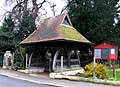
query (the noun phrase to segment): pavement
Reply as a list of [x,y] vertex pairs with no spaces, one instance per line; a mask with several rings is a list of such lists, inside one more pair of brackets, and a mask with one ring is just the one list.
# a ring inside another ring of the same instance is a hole
[[30,75],[16,71],[11,70],[7,70],[0,68],[0,75],[2,75],[17,79],[23,80],[36,83],[41,84],[49,85],[55,87],[80,87],[78,86],[83,87],[97,87],[95,86],[100,87],[114,87],[116,86],[105,85],[92,83],[88,83],[84,82],[76,81],[63,80],[62,78],[62,80],[58,79],[50,79],[47,75],[35,74],[28,74]]

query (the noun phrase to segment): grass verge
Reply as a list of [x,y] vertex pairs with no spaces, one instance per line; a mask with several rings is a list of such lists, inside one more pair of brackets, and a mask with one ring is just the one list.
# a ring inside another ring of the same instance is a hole
[[[116,71],[116,80],[120,80],[120,71]],[[109,71],[108,74],[109,78],[113,78],[113,71]]]

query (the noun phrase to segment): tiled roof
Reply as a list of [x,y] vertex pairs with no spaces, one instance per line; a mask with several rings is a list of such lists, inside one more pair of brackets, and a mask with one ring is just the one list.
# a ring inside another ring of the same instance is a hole
[[36,43],[54,40],[54,41],[57,40],[64,40],[66,41],[67,40],[80,42],[89,43],[91,42],[88,40],[77,31],[76,29],[69,25],[62,24],[67,15],[68,14],[63,14],[49,18],[44,19],[40,26],[31,34],[19,44],[27,44]]

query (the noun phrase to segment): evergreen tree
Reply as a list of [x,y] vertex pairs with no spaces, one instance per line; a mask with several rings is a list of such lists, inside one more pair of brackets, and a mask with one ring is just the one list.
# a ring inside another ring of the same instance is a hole
[[19,69],[24,68],[25,63],[24,59],[25,59],[26,48],[28,52],[31,50],[28,50],[28,47],[24,47],[24,49],[20,44],[20,42],[24,39],[36,29],[35,22],[35,21],[32,14],[30,12],[28,8],[27,9],[27,4],[28,0],[25,0],[23,5],[24,9],[22,9],[22,16],[19,12],[20,11],[15,11],[18,13],[19,13],[19,15],[9,14],[9,15],[5,17],[3,24],[0,30],[0,50],[2,54],[0,54],[1,58],[1,64],[2,66],[3,53],[4,55],[5,51],[9,50],[13,52],[15,54],[14,57],[15,58],[14,61],[14,67],[15,69]]
[[36,26],[34,20],[32,20],[31,16],[28,11],[25,11],[21,19],[19,24],[18,25],[18,29],[16,35],[16,39],[19,43],[20,42],[24,39],[36,29]]
[[0,32],[0,67],[2,64],[3,56],[6,50],[7,52],[9,50],[10,51],[14,51],[15,50],[14,37],[14,29],[15,25],[14,27],[14,21],[12,17],[10,16],[12,15],[9,15],[5,17],[3,24],[1,27]]
[[8,14],[8,17],[5,17],[3,24],[0,30],[0,49],[3,51],[9,50],[12,51],[15,49],[14,44],[14,34],[15,36],[14,30],[14,26],[15,28],[13,19],[10,14],[9,16]]
[[28,54],[28,52],[32,50],[32,49],[33,48],[29,49],[30,47],[29,46],[23,47],[20,45],[20,42],[24,39],[36,29],[35,23],[34,20],[32,20],[31,16],[27,10],[27,8],[24,12],[23,16],[22,17],[18,26],[19,29],[18,29],[16,34],[14,35],[16,36],[15,39],[16,44],[15,47],[16,48],[15,53],[15,59],[14,68],[17,69],[24,69],[25,67],[25,57],[26,51]]
[[117,21],[119,22],[115,24],[115,26],[112,31],[111,34],[112,38],[111,36],[110,41],[120,46],[120,21]]
[[26,11],[25,11],[23,16],[22,17],[21,24],[20,22],[19,26],[16,27],[18,28],[16,28],[14,20],[11,15],[10,13],[9,15],[5,17],[3,24],[0,30],[0,49],[1,53],[0,51],[1,55],[0,53],[1,64],[2,66],[2,62],[3,56],[5,52],[6,51],[8,50],[15,54],[14,57],[15,58],[14,61],[14,69],[21,69],[22,67],[22,70],[25,66],[24,67],[25,63],[25,59],[24,61],[25,58],[26,48],[29,53],[28,47],[24,48],[26,47],[23,48],[20,44],[20,42],[24,39],[31,33],[36,29],[34,22],[30,16],[30,14]]
[[69,14],[74,27],[82,34],[91,41],[91,42],[96,43],[103,41],[111,41],[112,36],[110,35],[113,33],[114,27],[114,19],[117,13],[117,8],[115,8],[116,5],[119,0],[68,0],[68,6],[67,4],[68,14]]

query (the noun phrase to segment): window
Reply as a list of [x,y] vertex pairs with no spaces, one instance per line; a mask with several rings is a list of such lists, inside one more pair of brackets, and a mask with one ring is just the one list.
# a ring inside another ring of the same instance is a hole
[[104,58],[108,58],[109,54],[109,49],[102,49],[101,52],[101,57]]
[[101,49],[95,49],[94,52],[94,57],[97,58],[101,58]]
[[110,54],[116,54],[116,49],[112,48],[110,50]]

